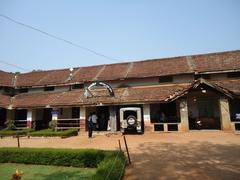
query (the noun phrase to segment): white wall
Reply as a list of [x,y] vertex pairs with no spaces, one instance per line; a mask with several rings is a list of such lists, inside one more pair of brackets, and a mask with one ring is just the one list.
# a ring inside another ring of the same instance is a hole
[[69,90],[69,86],[57,86],[59,87],[56,86],[54,90],[54,91],[58,92],[62,92],[67,91]]
[[39,93],[44,91],[44,88],[29,88],[28,93]]

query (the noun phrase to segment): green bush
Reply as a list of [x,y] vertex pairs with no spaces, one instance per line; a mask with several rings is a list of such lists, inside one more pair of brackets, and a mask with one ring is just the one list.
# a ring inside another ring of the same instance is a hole
[[55,120],[53,120],[49,122],[49,126],[51,130],[52,128],[52,131],[56,131],[55,130],[57,126],[57,121]]
[[30,132],[34,130],[30,129],[26,129],[18,130],[12,130],[4,129],[0,131],[0,136],[9,136],[22,135],[26,135]]
[[81,167],[85,167],[96,168],[99,163],[104,160],[104,159],[111,152],[100,150],[87,149],[83,150],[63,149],[40,148],[0,148],[0,163],[19,163],[32,164],[49,165],[66,166]]
[[16,130],[17,128],[15,125],[13,120],[7,120],[5,125],[7,126],[6,129],[9,130]]
[[93,179],[100,180],[108,179],[109,180],[121,179],[123,177],[125,165],[125,160],[123,152],[114,151],[110,151],[87,149],[64,149],[42,148],[0,148],[0,163],[17,163],[32,164],[45,165],[68,166],[86,168],[97,168],[96,174],[94,175]]
[[52,137],[56,136],[63,137],[69,137],[78,135],[78,133],[77,129],[72,129],[60,131],[52,131],[52,129],[43,129],[45,130],[34,131],[29,133],[28,135],[33,136],[37,136]]
[[115,154],[114,156],[106,157],[105,160],[99,163],[96,174],[95,173],[94,179],[99,180],[103,180],[107,179],[109,180],[122,179],[123,175],[124,175],[124,171],[126,163],[124,156],[124,154],[120,152],[119,154]]

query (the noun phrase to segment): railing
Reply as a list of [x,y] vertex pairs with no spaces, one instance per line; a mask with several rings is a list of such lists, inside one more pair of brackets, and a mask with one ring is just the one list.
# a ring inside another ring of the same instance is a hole
[[173,123],[169,122],[170,123],[166,122],[167,123],[162,122],[164,123],[154,123],[154,131],[166,132],[179,131],[180,127],[179,128],[180,122],[171,122]]
[[78,118],[73,118],[71,119],[59,119],[57,120],[56,129],[58,130],[73,129],[80,129],[80,119]]
[[14,125],[18,128],[27,128],[27,120],[14,120]]

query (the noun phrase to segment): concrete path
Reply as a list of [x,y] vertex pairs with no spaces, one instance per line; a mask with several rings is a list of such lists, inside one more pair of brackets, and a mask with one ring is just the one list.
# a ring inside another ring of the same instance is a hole
[[[124,180],[153,179],[225,179],[229,180],[240,179],[240,135],[236,135],[231,133],[199,131],[201,132],[179,133],[147,133],[143,135],[128,135],[126,136],[132,161],[134,163],[126,168]],[[108,149],[118,149],[118,139],[120,139],[123,147],[123,139],[121,134],[115,134],[107,135],[94,133],[94,138],[88,139],[86,134],[74,137],[64,139],[58,138],[21,138],[20,143],[22,147],[42,147],[65,148],[85,148]],[[16,139],[12,137],[0,139],[0,147],[16,147],[17,145]]]

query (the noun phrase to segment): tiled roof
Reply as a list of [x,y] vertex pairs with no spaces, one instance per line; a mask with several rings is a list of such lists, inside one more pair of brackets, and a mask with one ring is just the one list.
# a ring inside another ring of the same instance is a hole
[[7,108],[11,103],[11,97],[6,95],[1,95],[0,93],[0,107],[3,108]]
[[214,83],[221,87],[222,87],[230,91],[231,92],[236,93],[234,94],[240,95],[240,79],[237,79],[233,80],[229,80],[215,81]]
[[[18,75],[16,85],[17,87],[26,86],[39,86],[54,85],[65,84],[70,82],[70,70],[68,69],[62,69],[60,70],[42,71],[33,72],[29,73],[26,73]],[[75,73],[77,69],[73,69],[72,74],[74,74]]]
[[98,66],[94,66],[84,67],[80,67],[78,71],[74,75],[71,82],[83,82],[90,81],[94,80],[99,71],[103,68],[104,65],[100,65]]
[[215,53],[192,56],[193,61],[194,60],[196,68],[196,71],[199,72],[217,71],[230,70],[240,69],[240,51],[231,51],[229,52]]
[[25,93],[17,95],[12,98],[12,104],[14,108],[19,107],[25,108],[28,107],[46,107],[48,105],[62,94],[62,92],[49,92],[47,93]]
[[[17,87],[28,86],[39,86],[56,85],[73,83],[78,83],[89,82],[97,80],[117,80],[122,79],[133,78],[156,77],[161,76],[199,72],[199,73],[211,71],[238,70],[240,70],[240,50],[236,51],[233,51],[207,54],[188,56],[177,57],[160,59],[140,61],[133,62],[104,65],[92,66],[86,67],[74,68],[72,73],[72,77],[70,80],[70,70],[68,69],[55,70],[35,72],[19,74],[17,77],[16,84]],[[7,74],[5,73],[1,75],[2,72],[0,70],[0,84],[12,84],[12,74]]]
[[164,59],[155,60],[151,60],[135,62],[134,61],[132,69],[129,72],[127,76],[127,78],[149,77],[163,76],[168,75],[178,74],[193,73],[193,72],[189,66],[187,61],[186,57],[178,57],[174,58]]
[[94,105],[102,103],[103,104],[119,104],[132,102],[158,102],[163,101],[171,95],[178,91],[184,90],[189,86],[185,85],[176,85],[172,86],[152,86],[144,87],[122,88],[114,89],[115,95],[114,97],[109,97],[106,90],[95,90],[95,96],[93,97],[85,98],[83,90],[75,90],[66,92],[48,93],[40,93],[26,94],[28,93],[16,95],[13,99],[13,107],[19,107],[23,108],[28,107],[44,107],[48,105],[53,106],[81,105]]
[[[86,105],[117,104],[142,103],[145,102],[151,103],[156,102],[166,102],[174,100],[188,93],[191,88],[196,88],[199,84],[203,83],[210,86],[220,92],[229,95],[228,91],[235,93],[240,93],[240,80],[236,80],[220,81],[209,82],[204,80],[203,81],[199,80],[200,81],[195,81],[191,84],[179,84],[165,85],[145,86],[139,87],[117,88],[114,89],[115,96],[111,97],[105,89],[96,89],[91,91],[94,97],[85,97],[83,89],[74,90],[65,92],[55,92],[33,93],[25,93],[17,95],[12,98],[12,102],[13,108],[43,107],[50,106],[69,106]],[[9,97],[5,97],[7,102],[10,102]],[[5,106],[10,105],[7,103],[5,103]]]
[[5,72],[0,70],[0,86],[9,86],[10,87],[14,85],[14,74],[12,73]]

